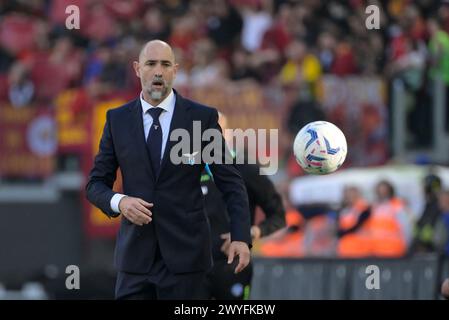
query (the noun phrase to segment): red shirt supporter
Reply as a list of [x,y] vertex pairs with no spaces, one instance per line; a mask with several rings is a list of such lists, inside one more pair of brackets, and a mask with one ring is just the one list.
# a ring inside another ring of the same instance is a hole
[[69,39],[58,39],[51,53],[43,52],[34,53],[29,56],[29,61],[31,65],[31,78],[36,87],[36,98],[44,100],[52,99],[69,86],[80,78],[81,66],[83,58],[82,52],[78,49],[74,49]]
[[37,20],[33,18],[20,14],[12,13],[0,19],[0,42],[1,46],[7,49],[12,53],[17,55],[25,51],[33,49],[35,44],[35,37],[37,29]]
[[86,27],[80,28],[80,30],[84,35],[93,40],[96,40],[102,42],[109,40],[117,35],[117,30],[115,21],[111,15],[102,3],[97,3],[89,9],[88,18],[86,22]]
[[105,0],[105,5],[109,12],[114,16],[121,20],[128,21],[140,15],[141,9],[143,8],[144,0],[109,0],[106,2]]
[[357,71],[354,54],[353,53],[352,48],[350,44],[346,42],[341,42],[337,47],[335,58],[333,64],[331,68],[331,72],[339,76],[343,76],[353,74]]
[[407,50],[406,49],[407,37],[403,34],[400,35],[395,37],[391,40],[390,52],[391,50],[390,59],[393,61],[397,60],[405,54]]
[[281,22],[276,22],[271,28],[267,30],[263,37],[261,48],[266,49],[274,48],[282,52],[284,51],[291,41],[291,37],[288,32],[286,26]]

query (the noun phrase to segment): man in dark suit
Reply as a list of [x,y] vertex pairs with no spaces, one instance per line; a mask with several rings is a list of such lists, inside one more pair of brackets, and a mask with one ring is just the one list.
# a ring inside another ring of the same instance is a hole
[[[219,300],[241,300],[249,298],[253,269],[251,262],[242,272],[235,274],[231,266],[227,264],[228,250],[230,245],[229,218],[221,193],[217,188],[214,182],[214,177],[206,164],[206,170],[201,177],[202,189],[205,196],[205,207],[211,227],[212,241],[212,250],[214,261],[213,267],[208,273],[206,279],[206,287],[209,298]],[[253,242],[271,234],[285,226],[285,210],[281,196],[277,191],[274,184],[267,176],[260,173],[261,169],[259,163],[240,163],[236,159],[236,166],[243,178],[248,194],[251,222],[251,233]],[[219,123],[224,133],[225,141],[232,142],[233,136],[227,128],[227,118],[223,113],[219,113]],[[265,218],[256,224],[256,211],[257,207],[263,210]],[[239,150],[234,153],[240,152],[244,154],[244,150]]]
[[[118,270],[116,292],[116,299],[175,299],[206,298],[202,285],[206,273],[212,265],[210,228],[203,208],[203,198],[200,183],[201,174],[205,164],[201,157],[202,150],[190,150],[189,159],[196,153],[198,158],[177,164],[172,157],[181,156],[171,152],[177,141],[172,141],[170,134],[177,129],[184,129],[192,136],[194,121],[199,121],[202,133],[206,129],[220,130],[221,145],[225,146],[218,121],[218,114],[216,110],[184,98],[171,88],[177,69],[173,52],[168,44],[158,39],[145,44],[133,66],[142,86],[140,97],[120,107],[107,112],[106,121],[97,156],[86,187],[87,198],[111,218],[122,214],[121,226],[117,238],[115,253],[115,265]],[[218,155],[221,160],[210,164],[216,184],[224,195],[231,220],[231,244],[227,263],[232,263],[237,256],[239,260],[234,272],[239,273],[248,265],[250,258],[249,248],[251,244],[249,207],[246,189],[239,172],[233,164],[226,164],[225,157],[229,151],[225,147],[214,154],[214,160]],[[123,194],[115,193],[112,188],[119,167],[123,177]],[[199,143],[203,149],[218,141],[191,141],[191,146]]]

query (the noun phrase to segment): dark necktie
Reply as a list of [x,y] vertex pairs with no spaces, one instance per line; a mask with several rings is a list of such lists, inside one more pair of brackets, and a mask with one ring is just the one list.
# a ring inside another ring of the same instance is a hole
[[150,155],[151,163],[155,176],[157,177],[159,172],[161,160],[162,136],[162,131],[159,120],[159,116],[164,109],[156,107],[158,108],[152,108],[147,111],[151,116],[153,118],[153,122],[149,131],[147,139],[147,145]]

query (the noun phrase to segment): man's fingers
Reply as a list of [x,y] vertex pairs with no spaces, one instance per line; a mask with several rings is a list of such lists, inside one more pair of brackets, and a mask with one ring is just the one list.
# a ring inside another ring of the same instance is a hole
[[137,209],[141,212],[149,216],[153,215],[152,214],[152,212],[143,205],[139,203],[138,203],[136,207],[136,209]]
[[248,255],[245,253],[241,253],[239,256],[239,262],[237,266],[234,271],[236,274],[242,271],[249,263],[249,255]]
[[143,200],[144,199],[136,198],[139,203],[148,208],[153,207],[153,203],[149,203]]
[[152,221],[152,212],[148,209],[154,206],[153,203],[149,203],[139,198],[124,197],[128,201],[124,206],[123,213],[126,218],[131,222],[137,225],[141,226],[148,223]]
[[132,223],[137,225],[141,225],[141,224],[136,218],[134,215],[129,215],[125,217]]
[[138,218],[137,214],[130,212],[131,213],[127,216],[130,218],[128,218],[132,223],[140,226],[143,225],[143,222],[139,220],[139,216]]
[[242,271],[244,267],[244,266],[242,262],[239,262],[237,266],[234,271],[235,275],[236,274]]
[[229,249],[228,264],[232,263],[232,260],[233,262],[235,256],[238,256],[238,263],[234,271],[236,274],[242,271],[249,264],[250,258],[250,252],[248,247],[245,243],[238,241],[236,241],[231,243]]
[[138,225],[148,224],[152,219],[151,220],[151,215],[152,215],[151,211],[144,206],[140,201],[135,201],[137,202],[133,202],[131,206],[129,207],[127,211],[128,215],[132,215],[132,222]]
[[152,218],[148,215],[139,211],[136,215],[137,215],[136,221],[137,220],[143,224],[147,224],[152,221]]
[[152,220],[151,216],[144,213],[138,209],[134,207],[131,207],[126,213],[126,218],[136,225],[142,226],[143,224],[147,224],[152,221]]

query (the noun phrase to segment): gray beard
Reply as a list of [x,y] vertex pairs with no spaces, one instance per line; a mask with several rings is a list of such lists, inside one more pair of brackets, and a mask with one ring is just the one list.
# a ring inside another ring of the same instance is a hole
[[150,93],[151,99],[155,100],[156,101],[162,100],[161,99],[163,95],[163,91],[151,91]]

